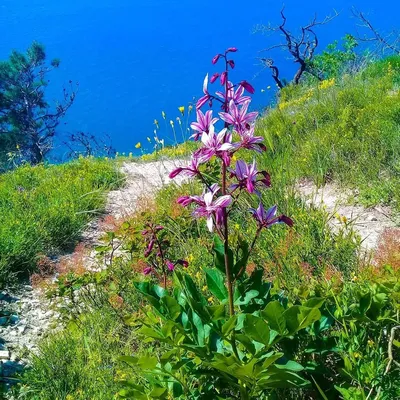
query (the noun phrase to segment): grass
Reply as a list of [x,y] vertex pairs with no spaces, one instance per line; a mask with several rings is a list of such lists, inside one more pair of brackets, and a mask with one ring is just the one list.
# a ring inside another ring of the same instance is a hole
[[23,166],[0,176],[0,282],[9,281],[13,276],[26,274],[34,270],[37,262],[41,255],[53,255],[69,248],[76,243],[80,233],[87,222],[101,211],[105,203],[105,193],[109,190],[118,186],[121,182],[121,177],[114,163],[96,159],[81,159],[63,165],[39,166]]
[[358,188],[360,192],[359,200],[366,206],[378,204],[390,204],[400,211],[400,57],[392,57],[372,64],[364,71],[356,75],[346,75],[339,79],[334,79],[305,86],[289,86],[282,91],[276,107],[268,111],[258,124],[258,133],[265,137],[269,151],[260,157],[260,162],[281,180],[279,184],[297,181],[301,178],[311,178],[318,186],[333,180],[344,185]]

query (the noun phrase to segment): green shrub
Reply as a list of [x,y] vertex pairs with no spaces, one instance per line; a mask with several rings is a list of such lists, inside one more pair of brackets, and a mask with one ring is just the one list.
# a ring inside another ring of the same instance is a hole
[[0,280],[9,280],[12,275],[23,274],[34,270],[38,256],[45,254],[50,255],[69,248],[75,243],[86,223],[101,211],[105,203],[105,192],[110,189],[115,188],[121,183],[121,177],[115,165],[109,161],[93,159],[81,159],[67,164],[47,166],[43,165],[33,166],[26,165],[0,176]]

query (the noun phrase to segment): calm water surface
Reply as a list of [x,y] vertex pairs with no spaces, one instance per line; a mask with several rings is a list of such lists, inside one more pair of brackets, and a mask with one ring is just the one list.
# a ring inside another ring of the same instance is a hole
[[[48,98],[56,100],[62,87],[69,79],[80,82],[80,89],[76,102],[70,110],[66,119],[67,124],[60,127],[60,135],[80,130],[99,135],[108,133],[119,151],[132,151],[136,142],[146,143],[146,136],[152,137],[154,119],[162,120],[160,111],[165,111],[169,119],[175,119],[179,113],[178,108],[201,94],[202,81],[206,73],[216,71],[209,63],[214,54],[232,46],[237,47],[235,76],[239,79],[248,79],[257,88],[252,108],[263,108],[273,96],[272,89],[267,89],[273,82],[267,70],[262,67],[257,59],[260,50],[278,41],[278,37],[269,37],[253,33],[254,25],[269,22],[278,23],[281,3],[263,0],[238,1],[199,0],[195,1],[154,0],[0,0],[0,59],[5,59],[12,49],[25,50],[34,39],[45,44],[49,58],[61,58],[60,70],[52,74]],[[369,13],[376,26],[389,31],[396,26],[400,6],[398,1],[355,1],[351,3],[343,0],[307,1],[302,4],[293,0],[286,0],[286,11],[289,24],[295,27],[308,21],[315,11],[322,18],[336,9],[342,14],[330,24],[319,29],[322,47],[349,32],[355,33],[356,21],[350,17],[351,4]],[[286,60],[282,73],[289,73],[293,66]],[[284,54],[278,53],[277,57],[284,61]],[[172,136],[165,131],[160,134],[166,137]]]

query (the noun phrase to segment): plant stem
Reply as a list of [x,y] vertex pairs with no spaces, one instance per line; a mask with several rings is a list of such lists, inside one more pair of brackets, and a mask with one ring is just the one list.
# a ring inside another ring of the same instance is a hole
[[[232,274],[230,269],[229,258],[229,241],[228,218],[228,214],[226,208],[224,208],[223,211],[224,248],[224,257],[226,276],[226,281],[228,293],[229,307],[229,311],[231,317],[235,314],[234,307],[233,293]],[[227,166],[224,160],[222,160],[222,194],[223,196],[227,194]],[[229,111],[228,110],[228,64],[227,59],[225,54],[225,70],[226,74],[225,85],[225,101],[223,107],[225,112]],[[229,128],[227,122],[225,122],[225,128]]]
[[[233,294],[233,289],[231,272],[229,262],[229,243],[228,222],[228,218],[226,209],[224,207],[223,212],[223,217],[224,239],[224,257],[226,276],[229,304],[229,311],[231,316],[233,316],[235,312],[234,313]],[[222,164],[222,194],[225,195],[226,193],[226,182],[227,168],[224,161]]]

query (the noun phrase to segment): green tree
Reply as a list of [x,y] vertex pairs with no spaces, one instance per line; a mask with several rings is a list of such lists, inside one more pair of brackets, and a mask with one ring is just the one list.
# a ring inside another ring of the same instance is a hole
[[34,41],[25,54],[14,50],[7,61],[0,62],[0,154],[0,159],[4,161],[6,154],[18,148],[24,159],[33,164],[41,163],[52,148],[57,126],[75,100],[76,89],[70,80],[70,90],[63,89],[63,98],[52,106],[46,101],[45,92],[49,81],[47,75],[61,64],[57,58],[48,63],[46,61],[46,55],[44,46]]

